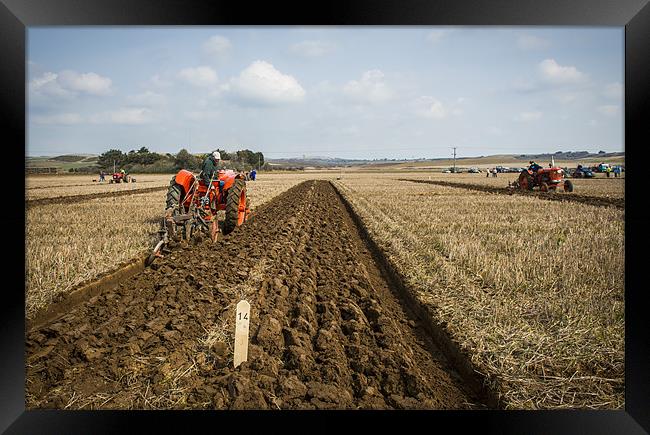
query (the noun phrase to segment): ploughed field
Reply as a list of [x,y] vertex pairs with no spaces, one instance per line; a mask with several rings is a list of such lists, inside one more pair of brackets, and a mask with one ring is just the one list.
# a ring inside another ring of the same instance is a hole
[[[151,267],[71,309],[62,316],[27,333],[27,408],[106,409],[204,408],[229,409],[321,409],[394,408],[459,409],[481,407],[482,399],[467,387],[425,331],[419,320],[407,309],[376,264],[334,188],[327,181],[306,181],[284,192],[257,209],[252,219],[229,235],[221,238],[216,247],[206,241],[175,247]],[[232,363],[235,306],[241,298],[251,303],[249,360],[235,369]]]
[[[96,186],[91,183],[89,176],[26,177],[28,187],[42,192],[42,197],[26,201],[26,318],[31,319],[40,311],[69,294],[77,287],[99,275],[108,273],[139,255],[143,255],[152,249],[156,242],[156,234],[164,213],[166,193],[172,174],[138,176],[138,183]],[[260,179],[247,183],[251,209],[255,209],[277,195],[311,176],[275,174],[265,174]],[[131,188],[137,186],[153,186],[154,191],[145,192],[141,189]],[[97,188],[106,189],[104,194],[96,192]],[[79,186],[85,179],[86,185]]]

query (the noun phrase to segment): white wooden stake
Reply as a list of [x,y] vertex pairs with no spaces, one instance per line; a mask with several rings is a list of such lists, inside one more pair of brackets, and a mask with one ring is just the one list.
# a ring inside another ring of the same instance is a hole
[[245,300],[241,300],[236,307],[236,324],[234,350],[234,368],[238,367],[242,362],[247,361],[249,332],[250,310],[250,306],[249,302]]

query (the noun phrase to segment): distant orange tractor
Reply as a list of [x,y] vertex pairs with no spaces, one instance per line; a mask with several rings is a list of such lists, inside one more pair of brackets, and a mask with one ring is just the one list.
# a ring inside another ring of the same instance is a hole
[[563,169],[559,167],[552,167],[548,168],[542,168],[535,171],[528,169],[521,171],[517,181],[514,183],[514,187],[523,190],[533,191],[536,186],[541,192],[555,191],[559,188],[561,188],[566,192],[573,192],[573,183],[569,180],[565,179]]
[[[159,233],[160,240],[154,249],[147,262],[151,263],[156,256],[160,256],[160,250],[170,239],[177,241],[184,239],[189,240],[196,234],[200,232],[207,233],[212,241],[216,243],[219,233],[228,234],[241,225],[250,217],[250,211],[245,178],[244,174],[229,170],[220,170],[208,186],[203,179],[184,169],[178,172],[171,180],[167,193],[165,216]],[[225,211],[225,218],[220,226],[218,218],[218,211]]]
[[130,174],[126,174],[125,172],[116,172],[112,174],[112,178],[110,179],[109,180],[109,184],[117,183],[121,183],[121,182],[125,183],[136,182],[136,179],[131,176]]

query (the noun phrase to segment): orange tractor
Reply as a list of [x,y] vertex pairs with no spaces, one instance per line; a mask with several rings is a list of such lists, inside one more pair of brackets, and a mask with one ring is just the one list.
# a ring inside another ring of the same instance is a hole
[[530,191],[537,187],[543,192],[555,191],[559,188],[561,188],[566,192],[573,192],[573,186],[572,182],[564,178],[564,172],[562,168],[553,166],[548,168],[541,168],[536,171],[529,169],[521,171],[517,181],[514,182],[512,187]]
[[[219,233],[228,234],[247,220],[250,216],[250,212],[246,186],[245,175],[231,170],[220,170],[216,172],[209,184],[189,171],[182,169],[172,178],[167,192],[165,216],[159,232],[160,239],[147,261],[149,265],[157,256],[161,257],[160,251],[171,239],[175,241],[189,240],[195,235],[202,232],[209,234],[211,240],[216,243]],[[225,217],[221,225],[218,218],[218,211],[225,211]]]

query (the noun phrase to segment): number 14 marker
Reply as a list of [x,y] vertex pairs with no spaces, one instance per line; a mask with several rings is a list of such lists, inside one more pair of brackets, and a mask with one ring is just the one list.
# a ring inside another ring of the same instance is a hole
[[236,307],[236,326],[235,333],[234,356],[234,368],[238,367],[242,362],[247,361],[249,329],[250,311],[250,306],[249,302],[245,300],[241,300]]

